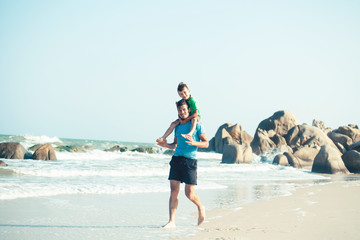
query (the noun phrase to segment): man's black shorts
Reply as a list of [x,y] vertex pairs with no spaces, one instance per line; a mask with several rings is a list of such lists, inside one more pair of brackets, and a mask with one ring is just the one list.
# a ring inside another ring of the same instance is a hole
[[191,159],[181,156],[173,156],[169,164],[170,164],[170,171],[168,180],[175,180],[186,183],[186,184],[197,185],[197,160],[195,159]]

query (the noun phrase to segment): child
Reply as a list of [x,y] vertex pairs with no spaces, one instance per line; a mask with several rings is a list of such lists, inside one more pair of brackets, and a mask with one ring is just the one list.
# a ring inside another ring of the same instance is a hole
[[164,135],[156,140],[158,143],[163,142],[165,142],[167,137],[172,133],[176,126],[180,125],[180,121],[183,121],[183,123],[187,123],[187,122],[191,121],[191,128],[190,132],[185,135],[191,136],[193,135],[197,123],[200,119],[200,113],[195,100],[194,99],[190,94],[190,91],[186,84],[185,85],[182,81],[178,86],[177,90],[180,97],[188,102],[191,110],[190,115],[188,118],[182,120],[178,119],[171,123],[170,127],[167,130]]

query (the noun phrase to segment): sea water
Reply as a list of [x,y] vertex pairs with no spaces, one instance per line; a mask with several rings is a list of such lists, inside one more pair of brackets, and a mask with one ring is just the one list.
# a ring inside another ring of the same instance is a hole
[[[196,233],[197,208],[181,194],[177,218],[177,229],[169,231],[159,228],[168,221],[169,182],[167,180],[171,155],[166,154],[163,149],[151,143],[134,143],[110,141],[66,139],[44,136],[0,136],[0,142],[20,142],[26,149],[36,144],[49,143],[54,147],[65,146],[76,146],[82,148],[82,152],[68,152],[56,151],[57,161],[16,160],[1,159],[9,165],[5,167],[0,167],[0,208],[14,204],[26,205],[30,202],[34,208],[46,209],[41,213],[35,213],[21,217],[22,212],[8,216],[4,213],[0,214],[0,239],[11,239],[10,236],[30,236],[33,231],[35,239],[41,239],[41,232],[58,232],[51,239],[75,238],[93,239],[97,236],[104,239],[175,239]],[[289,167],[271,165],[275,153],[264,158],[254,155],[254,161],[250,164],[221,164],[221,154],[199,152],[198,157],[198,186],[195,188],[207,210],[218,208],[236,208],[252,202],[291,194],[296,187],[328,181],[328,177]],[[107,152],[103,151],[116,145],[127,147],[128,151]],[[152,148],[154,153],[130,151],[138,147]],[[70,219],[65,213],[73,210],[74,216]]]

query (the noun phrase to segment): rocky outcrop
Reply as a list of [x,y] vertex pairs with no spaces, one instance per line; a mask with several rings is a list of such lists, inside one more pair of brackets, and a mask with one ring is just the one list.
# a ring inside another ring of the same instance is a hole
[[360,152],[360,141],[356,143],[355,143],[351,145],[350,145],[348,150],[350,151],[351,150],[355,150],[359,152]]
[[0,166],[8,166],[4,161],[0,160]]
[[359,152],[354,150],[351,150],[343,154],[342,158],[344,163],[348,170],[352,173],[360,173],[360,154]]
[[335,132],[336,131],[332,131],[327,134],[330,139],[334,142],[337,147],[342,153],[346,152],[346,151],[353,142],[353,140],[349,137],[343,134]]
[[110,152],[125,152],[129,150],[127,147],[122,147],[118,145],[117,145],[115,146],[114,146],[108,149],[107,149],[103,151]]
[[284,154],[279,154],[277,155],[276,155],[273,161],[273,164],[283,166],[290,166],[289,162],[287,158]]
[[311,148],[311,147],[306,146],[298,149],[296,149],[296,150],[293,154],[298,160],[301,167],[302,168],[311,170],[313,163],[315,158],[319,152],[319,149],[315,148]]
[[283,155],[286,156],[286,157],[288,161],[289,165],[295,168],[304,168],[302,164],[302,161],[294,155],[292,153],[284,152]]
[[249,143],[240,144],[234,143],[236,144],[228,144],[224,146],[222,159],[222,163],[232,164],[233,163],[251,163],[253,160],[252,150]]
[[341,155],[337,149],[332,146],[328,144],[323,146],[322,146],[319,152],[315,158],[314,161],[312,168],[312,172],[322,173],[335,174],[348,174],[349,172],[344,163],[342,160]]
[[262,121],[258,126],[253,140],[251,144],[252,149],[255,154],[260,155],[269,150],[276,148],[280,148],[285,145],[286,147],[286,142],[283,136],[287,134],[289,130],[300,123],[296,117],[292,113],[288,111],[277,111],[270,117]]
[[320,147],[325,145],[329,145],[332,147],[337,148],[330,138],[322,131],[319,128],[311,126],[305,125],[299,125],[294,127],[284,136],[288,145],[289,146],[293,149],[296,148],[307,147],[320,149]]
[[155,148],[149,147],[140,147],[136,148],[130,151],[134,152],[147,153],[155,153],[157,152]]
[[13,159],[23,159],[28,158],[27,152],[25,148],[19,143],[16,143],[11,142],[7,143],[0,143],[0,158]]
[[36,150],[32,156],[32,159],[37,160],[57,160],[55,152],[53,148],[50,144],[46,144],[39,146]]
[[221,126],[218,129],[216,133],[214,138],[210,140],[209,145],[209,149],[210,151],[214,151],[218,153],[223,153],[225,144],[226,145],[233,144],[242,144],[246,143],[250,144],[252,140],[252,137],[245,131],[243,131],[241,125],[237,124],[233,125],[233,124],[226,123]]
[[327,133],[332,131],[332,129],[330,128],[326,128],[325,126],[325,122],[320,120],[314,119],[312,123],[312,126],[316,127],[323,131],[325,134],[329,134]]
[[77,146],[68,145],[64,146],[59,146],[55,147],[56,152],[57,151],[64,152],[86,152],[86,148],[82,146]]
[[360,141],[360,129],[356,128],[354,128],[358,126],[352,127],[353,125],[349,126],[344,126],[337,128],[339,129],[333,130],[337,133],[339,133],[347,136],[351,138],[354,144],[355,143],[359,141]]

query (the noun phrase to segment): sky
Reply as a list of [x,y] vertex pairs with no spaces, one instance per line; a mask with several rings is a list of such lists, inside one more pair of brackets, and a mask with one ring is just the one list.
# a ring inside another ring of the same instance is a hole
[[68,138],[110,140],[154,143],[177,117],[175,102],[180,99],[177,93],[178,82],[185,82],[198,103],[202,121],[209,139],[214,136],[219,126],[225,123],[238,124],[252,136],[259,123],[279,110],[289,110],[303,123],[312,124],[313,119],[322,119],[327,127],[336,128],[350,123],[360,125],[360,113],[358,109],[360,82],[360,2],[355,0],[247,1],[184,0],[180,1],[126,1],[116,0],[96,1],[64,0],[60,1],[12,0],[0,0],[0,134],[43,136]]

